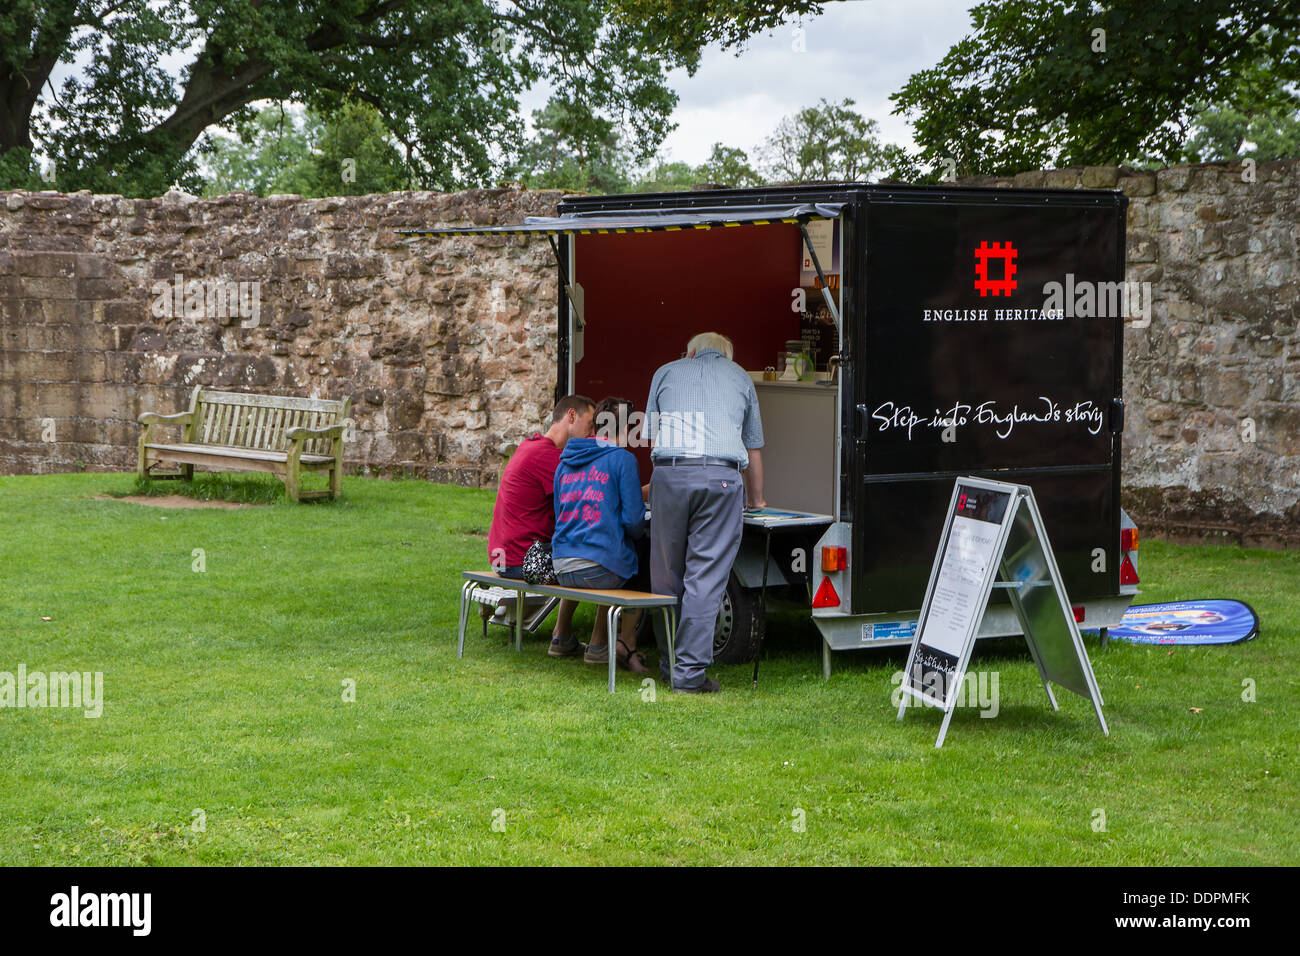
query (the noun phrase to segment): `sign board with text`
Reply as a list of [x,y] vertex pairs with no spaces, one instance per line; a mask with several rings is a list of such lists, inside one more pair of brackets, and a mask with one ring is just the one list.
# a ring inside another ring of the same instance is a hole
[[959,696],[970,656],[989,599],[994,589],[1004,589],[1018,619],[1054,711],[1058,707],[1050,684],[1055,683],[1091,700],[1104,733],[1109,733],[1101,712],[1102,700],[1030,487],[964,476],[955,483],[908,660],[902,689],[904,696],[898,715],[901,720],[911,697],[945,711],[936,747],[941,747]]

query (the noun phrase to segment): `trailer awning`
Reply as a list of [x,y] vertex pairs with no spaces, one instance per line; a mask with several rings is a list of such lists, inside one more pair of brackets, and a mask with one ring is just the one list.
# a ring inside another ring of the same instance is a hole
[[402,236],[441,238],[468,235],[561,235],[616,234],[692,230],[786,223],[796,224],[837,218],[843,207],[843,203],[806,203],[795,205],[777,204],[722,208],[706,210],[678,207],[618,213],[603,212],[571,213],[556,217],[526,217],[523,224],[398,230]]

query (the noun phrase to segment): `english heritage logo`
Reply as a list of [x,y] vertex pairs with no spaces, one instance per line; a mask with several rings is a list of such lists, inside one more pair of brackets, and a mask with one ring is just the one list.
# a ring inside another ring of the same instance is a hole
[[[975,277],[974,288],[982,297],[1004,295],[1009,297],[1017,288],[1016,273],[1016,259],[1018,251],[1010,240],[1004,243],[982,241],[975,251]],[[990,260],[1002,260],[1002,278],[990,279],[988,274]]]

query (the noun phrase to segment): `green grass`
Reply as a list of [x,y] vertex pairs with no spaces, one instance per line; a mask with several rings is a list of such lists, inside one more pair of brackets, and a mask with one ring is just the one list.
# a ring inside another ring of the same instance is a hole
[[[1087,702],[1065,691],[1053,714],[1021,641],[980,643],[972,667],[1000,672],[1000,714],[993,720],[959,709],[942,750],[933,749],[940,715],[916,709],[899,724],[889,699],[904,651],[881,649],[837,656],[833,679],[822,682],[818,649],[805,613],[778,614],[759,690],[748,689],[748,668],[718,668],[722,695],[641,697],[635,677],[621,672],[618,694],[606,694],[604,669],[546,658],[544,640],[533,639],[516,655],[501,628],[484,640],[472,625],[463,661],[454,651],[460,569],[484,566],[492,493],[420,482],[347,478],[340,502],[222,510],[162,510],[92,496],[133,491],[132,475],[81,474],[0,478],[4,626],[0,670],[102,670],[106,702],[99,720],[65,709],[0,709],[0,864],[921,864],[1294,864],[1300,861],[1296,744],[1300,715],[1300,557],[1296,553],[1142,544],[1143,601],[1228,595],[1251,601],[1263,618],[1263,636],[1243,646],[1176,649],[1088,642],[1112,734],[1103,738]],[[1256,703],[1241,700],[1245,679],[1256,682]],[[355,680],[356,702],[343,701],[344,680]]]
[[[238,503],[265,504],[288,502],[283,483],[269,475],[257,473],[249,474],[232,474],[195,472],[192,480],[158,479],[138,476],[132,484],[106,488],[105,493],[117,498],[140,495],[153,497],[177,494],[203,501],[222,501]],[[328,478],[307,472],[300,479],[301,489],[305,491],[328,489]]]

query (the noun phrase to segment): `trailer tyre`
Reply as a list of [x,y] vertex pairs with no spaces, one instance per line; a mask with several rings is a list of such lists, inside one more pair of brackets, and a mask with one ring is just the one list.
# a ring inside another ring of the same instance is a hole
[[760,614],[759,589],[744,588],[733,573],[729,578],[715,626],[713,655],[715,663],[724,665],[745,663],[753,660],[765,631],[765,621]]

